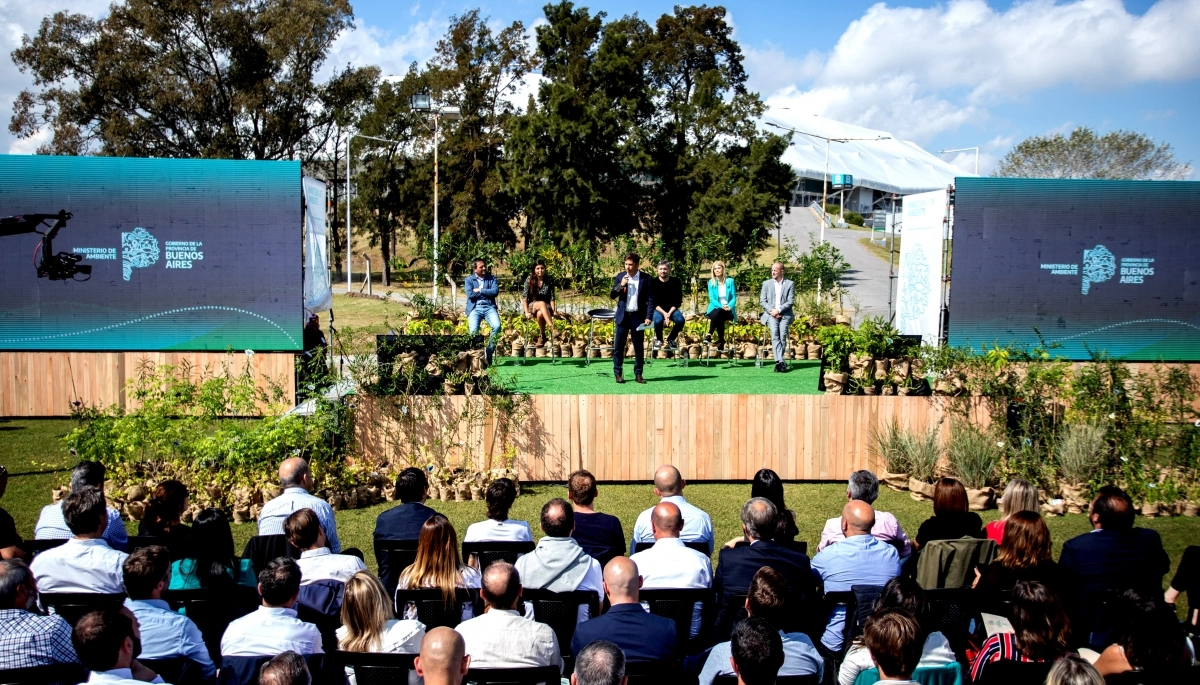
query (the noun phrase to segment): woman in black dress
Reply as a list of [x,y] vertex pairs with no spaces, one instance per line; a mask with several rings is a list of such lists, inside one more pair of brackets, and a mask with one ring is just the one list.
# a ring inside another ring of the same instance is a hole
[[934,515],[921,524],[916,537],[914,547],[920,549],[930,542],[937,540],[952,540],[964,537],[984,538],[981,516],[970,511],[965,487],[956,479],[943,477],[936,483],[933,503]]
[[555,313],[555,285],[552,278],[548,275],[545,263],[541,260],[537,260],[533,272],[527,279],[524,286],[524,296],[522,301],[525,318],[535,318],[541,331],[536,345],[545,344],[546,330],[548,326],[553,334],[554,329],[552,317]]

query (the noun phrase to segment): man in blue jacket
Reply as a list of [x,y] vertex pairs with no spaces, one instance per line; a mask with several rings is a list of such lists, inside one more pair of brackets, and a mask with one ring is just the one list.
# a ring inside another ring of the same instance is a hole
[[615,380],[619,384],[624,384],[623,369],[626,341],[631,336],[635,357],[635,380],[639,383],[645,383],[643,376],[645,328],[651,325],[650,315],[654,308],[652,292],[652,278],[639,271],[640,256],[630,251],[624,259],[625,270],[616,275],[610,296],[617,300],[615,320],[615,337],[613,359]]
[[585,621],[577,626],[571,642],[571,654],[577,654],[591,642],[602,639],[611,641],[623,650],[630,662],[648,662],[671,661],[676,655],[676,628],[673,620],[648,613],[639,603],[640,575],[636,563],[625,557],[615,557],[604,567],[604,588],[612,607],[604,615]]
[[486,361],[490,365],[494,354],[495,346],[501,331],[501,322],[496,303],[498,292],[498,283],[494,276],[488,273],[486,261],[478,257],[473,264],[473,272],[465,278],[464,289],[467,298],[466,311],[468,322],[469,335],[473,336],[478,333],[481,320],[486,320],[491,330],[486,349]]

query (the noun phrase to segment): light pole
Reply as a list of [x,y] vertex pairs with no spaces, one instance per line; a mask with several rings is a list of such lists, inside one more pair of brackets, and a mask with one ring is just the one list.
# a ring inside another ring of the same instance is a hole
[[438,153],[440,120],[444,118],[449,121],[458,121],[461,117],[459,107],[443,107],[433,108],[429,94],[418,94],[411,96],[410,104],[413,111],[431,112],[435,124],[432,130],[434,139],[434,209],[433,242],[433,297],[436,302],[438,295],[439,277],[438,268],[438,247],[440,238],[439,215]]
[[969,151],[974,150],[975,154],[975,175],[978,176],[979,172],[979,154],[980,148],[977,146],[971,147],[964,148],[943,150],[939,151],[939,154],[944,154],[954,152]]
[[[398,145],[403,144],[397,141],[361,134],[356,134],[349,137],[347,143],[347,158],[346,163],[347,167],[346,178],[347,191],[346,196],[346,254],[347,267],[346,274],[348,295],[352,290],[352,263],[351,240],[351,201],[350,180],[352,152],[351,145],[354,138],[361,138]],[[371,276],[369,270],[366,276],[369,281]]]

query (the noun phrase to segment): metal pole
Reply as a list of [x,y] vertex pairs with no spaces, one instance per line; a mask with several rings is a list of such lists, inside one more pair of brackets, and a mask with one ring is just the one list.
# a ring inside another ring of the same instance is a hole
[[347,140],[346,177],[346,252],[346,273],[347,293],[352,292],[352,263],[351,240],[351,210],[350,206],[351,196],[350,178],[351,168],[351,148],[352,141],[355,136],[351,135]]
[[979,153],[980,155],[979,147],[976,147],[975,152],[976,153],[975,158],[975,173],[978,177],[979,171]]
[[[821,214],[820,244],[824,243],[824,237],[827,212],[826,213],[827,195],[828,173],[830,146],[830,141],[827,137],[826,144],[825,167],[823,180]],[[817,302],[819,306],[821,295],[822,285],[820,276],[819,275],[817,286]]]
[[439,202],[438,187],[438,174],[439,116],[435,111],[434,118],[435,159],[434,170],[434,213],[433,236],[433,297],[436,302],[438,295],[438,261],[439,257],[438,246],[440,236],[438,206]]

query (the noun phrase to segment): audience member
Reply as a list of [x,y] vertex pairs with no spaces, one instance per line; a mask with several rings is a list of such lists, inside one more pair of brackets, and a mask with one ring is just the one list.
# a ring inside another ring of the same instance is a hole
[[1055,662],[1046,679],[1045,685],[1105,685],[1105,680],[1095,667],[1079,655],[1072,653],[1068,653]]
[[[893,514],[882,511],[874,511],[875,523],[870,533],[876,539],[894,546],[902,560],[910,556],[912,549],[911,543]],[[869,470],[858,470],[850,476],[847,492],[847,500],[864,502],[872,506],[878,496],[879,482],[876,476]],[[828,519],[825,525],[817,549],[819,553],[830,545],[844,539],[843,530],[843,522],[839,517]]]
[[419,655],[414,661],[415,671],[425,685],[460,685],[469,669],[472,658],[466,652],[465,642],[461,634],[450,628],[444,627],[437,627],[427,633],[420,644]]
[[305,660],[301,655],[294,651],[288,650],[274,657],[261,666],[258,682],[259,685],[311,685],[312,677]]
[[[14,518],[5,510],[0,507],[0,559],[24,558],[24,552],[22,548],[23,540],[16,528]],[[0,499],[6,492],[9,476],[6,468],[0,464]]]
[[[873,616],[879,616],[897,610],[902,610],[915,619],[920,629],[919,642],[922,646],[916,667],[935,667],[955,663],[956,656],[946,637],[940,631],[930,631],[927,626],[926,604],[924,591],[912,577],[898,576],[887,583],[873,607]],[[862,635],[853,642],[841,664],[838,676],[838,685],[853,685],[861,671],[872,668],[874,664],[870,651],[866,646]]]
[[1200,626],[1200,546],[1189,546],[1184,551],[1180,563],[1165,595],[1165,601],[1174,607],[1181,593],[1187,593],[1189,611],[1185,622],[1194,634]]
[[1187,638],[1170,606],[1164,602],[1159,594],[1142,593],[1136,590],[1126,590],[1114,604],[1112,643],[1105,649],[1094,664],[1098,672],[1104,677],[1135,670],[1143,672],[1153,680],[1164,682],[1183,682],[1188,678],[1186,671],[1192,666],[1194,659]]
[[[74,534],[67,523],[62,508],[63,502],[44,506],[35,527],[35,539],[40,540],[72,538]],[[91,461],[82,461],[73,469],[70,481],[71,493],[84,486],[96,487],[102,494],[105,480],[105,468],[102,463]],[[107,524],[102,538],[113,550],[124,551],[128,550],[128,534],[119,511],[106,507]]]
[[1069,652],[1070,622],[1057,597],[1044,585],[1035,581],[1020,581],[1015,585],[1012,596],[1012,613],[1011,622],[1014,632],[1002,632],[991,636],[982,645],[971,666],[971,680],[978,683],[988,664],[1003,660],[1026,662],[1053,662]]
[[571,685],[627,685],[628,679],[625,673],[626,658],[620,647],[609,641],[596,639],[577,652],[573,672],[570,679]]
[[[668,501],[679,507],[684,519],[684,527],[680,537],[685,542],[703,542],[707,548],[706,553],[711,555],[713,548],[713,527],[710,515],[686,501],[682,493],[687,483],[675,466],[665,465],[659,467],[654,476],[654,493],[663,501]],[[654,542],[650,520],[653,508],[641,512],[636,521],[631,538],[629,551],[632,555],[638,542]]]
[[[555,497],[544,505],[541,512],[540,523],[545,536],[539,541],[534,551],[519,558],[515,564],[525,588],[542,589],[554,592],[591,591],[602,597],[604,592],[602,571],[599,563],[585,552],[571,536],[574,526],[573,508],[568,501]],[[588,606],[579,606],[579,621],[587,620],[589,613]]]
[[500,478],[493,481],[486,490],[485,499],[487,506],[487,520],[469,525],[463,540],[463,542],[493,541],[532,541],[533,537],[529,522],[509,519],[508,514],[517,496],[516,486],[511,479]]
[[730,663],[738,678],[739,685],[774,685],[785,659],[782,642],[778,633],[764,619],[750,618],[738,623],[731,637],[731,652]]
[[463,638],[473,666],[481,668],[507,668],[553,666],[564,667],[555,633],[548,625],[525,618],[516,608],[521,596],[521,576],[516,568],[504,561],[497,561],[487,566],[484,572],[481,595],[485,605],[485,614],[460,623],[455,629]]
[[[713,576],[710,557],[685,546],[679,538],[684,522],[678,507],[670,502],[662,502],[654,507],[651,522],[655,543],[652,547],[629,557],[640,571],[643,589],[707,589],[712,586]],[[695,637],[700,630],[702,617],[702,605],[696,603],[689,637]]]
[[623,527],[619,519],[611,514],[596,512],[593,508],[594,501],[598,494],[595,478],[591,473],[585,470],[578,470],[569,475],[567,486],[569,498],[573,505],[575,516],[575,529],[571,535],[587,553],[598,561],[602,567],[612,558],[623,555],[626,549]]
[[1017,512],[1026,511],[1040,514],[1039,495],[1037,487],[1025,479],[1014,478],[1007,485],[999,501],[1002,518],[988,523],[985,527],[985,533],[987,538],[1001,544],[1003,540],[1003,532],[1007,521]]
[[964,537],[984,538],[981,518],[977,513],[969,511],[969,506],[966,489],[961,482],[953,478],[943,477],[936,482],[933,505],[934,515],[923,522],[919,528],[913,547],[918,550],[934,540],[952,540]]
[[272,656],[291,650],[305,656],[323,653],[321,634],[315,625],[300,620],[294,607],[300,592],[301,571],[295,560],[287,557],[280,557],[269,562],[258,577],[262,605],[254,612],[230,623],[221,640],[221,653],[223,657],[249,657]]
[[162,538],[162,544],[170,550],[173,559],[180,559],[184,551],[190,552],[189,544],[192,532],[190,527],[182,523],[181,519],[188,506],[189,493],[186,487],[178,480],[167,480],[159,483],[147,503],[143,517],[139,523],[138,534],[144,536],[154,536]]
[[670,661],[676,656],[676,625],[671,619],[654,615],[644,610],[639,601],[639,589],[641,582],[638,565],[630,558],[618,557],[611,560],[604,570],[604,589],[612,606],[606,613],[578,625],[571,642],[571,652],[578,655],[585,646],[597,640],[608,639],[622,649],[630,662]]
[[[424,470],[410,467],[405,469],[398,475],[395,486],[395,494],[401,504],[385,511],[378,516],[373,536],[375,541],[390,540],[419,540],[423,525],[428,519],[437,514],[437,511],[423,504],[428,498],[428,482]],[[396,587],[399,575],[405,569],[391,564],[389,550],[378,550],[377,557],[380,579],[390,594]]]
[[189,618],[172,610],[162,597],[169,584],[171,565],[169,550],[161,546],[148,546],[134,551],[123,563],[123,578],[128,597],[124,605],[136,616],[142,635],[141,656],[147,659],[162,659],[185,658],[195,662],[209,681],[216,677],[216,669],[199,628]]
[[188,554],[183,558],[173,562],[172,567],[170,590],[211,588],[218,589],[227,589],[235,585],[250,588],[257,588],[257,580],[250,559],[239,559],[235,554],[233,536],[228,520],[220,509],[206,508],[197,513],[193,521],[191,544],[187,546]]
[[[750,618],[763,620],[779,633],[784,659],[778,674],[784,676],[816,674],[820,678],[824,671],[824,662],[810,638],[802,632],[785,632],[787,613],[797,608],[788,606],[788,586],[783,576],[769,566],[763,566],[754,576],[747,593],[745,608]],[[721,642],[713,647],[708,656],[699,677],[699,685],[711,685],[717,676],[735,674],[730,665],[731,642]]]
[[[855,585],[883,586],[900,573],[900,560],[895,547],[876,538],[871,532],[876,527],[875,513],[867,501],[852,498],[844,507],[841,518],[842,540],[829,546],[812,559],[812,573],[824,583],[824,592],[849,591]],[[820,644],[833,655],[843,648],[843,625],[846,618],[844,605],[833,608]]]
[[279,480],[284,492],[264,504],[258,518],[258,535],[275,535],[284,534],[284,524],[289,515],[300,509],[309,508],[316,514],[325,531],[329,548],[333,554],[340,553],[342,549],[337,533],[336,520],[332,508],[325,500],[310,494],[315,484],[307,461],[299,456],[283,460],[279,468]]
[[763,468],[756,473],[752,482],[751,498],[764,498],[770,500],[776,508],[778,515],[778,529],[773,539],[780,543],[791,543],[799,533],[795,520],[795,513],[786,507],[784,495],[783,481],[774,470]]
[[[480,572],[463,563],[459,550],[456,532],[446,517],[440,514],[436,514],[424,522],[421,528],[416,557],[414,563],[403,570],[398,580],[397,589],[440,589],[447,607],[454,603],[458,588],[479,588],[481,583]],[[466,620],[474,614],[469,602],[462,605],[462,619]]]
[[91,671],[88,684],[121,685],[141,685],[146,682],[164,682],[153,671],[137,661],[141,648],[141,634],[137,619],[127,607],[113,607],[90,612],[81,617],[72,630],[72,643],[82,665]]
[[74,489],[62,502],[61,512],[73,536],[65,544],[42,552],[35,557],[31,565],[40,592],[63,593],[67,592],[112,594],[123,593],[122,565],[128,555],[111,548],[103,538],[109,524],[103,492],[95,486],[84,485]]
[[396,620],[392,611],[393,604],[380,581],[368,570],[358,572],[346,581],[341,610],[342,625],[336,633],[340,650],[355,652],[418,653],[426,633],[424,624],[416,620]]
[[920,626],[917,620],[902,610],[895,609],[872,615],[868,620],[864,628],[864,644],[879,672],[879,682],[891,682],[916,684],[912,677],[921,657],[923,643]]
[[71,639],[71,627],[62,617],[55,615],[44,616],[37,613],[37,585],[33,574],[26,563],[19,559],[0,560],[0,670],[26,668],[63,663],[74,663],[78,661]]
[[997,556],[979,575],[975,585],[976,589],[983,591],[1011,591],[1017,582],[1024,580],[1038,581],[1060,596],[1063,589],[1062,576],[1059,566],[1051,558],[1051,542],[1050,531],[1039,513],[1021,510],[1015,512],[1008,517]]
[[290,543],[302,552],[298,561],[302,574],[301,584],[305,585],[324,580],[335,580],[343,583],[356,573],[366,569],[363,560],[355,556],[343,554],[335,554],[330,551],[324,528],[319,521],[317,515],[310,509],[305,508],[295,511],[286,518],[284,529]]

